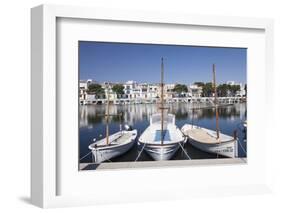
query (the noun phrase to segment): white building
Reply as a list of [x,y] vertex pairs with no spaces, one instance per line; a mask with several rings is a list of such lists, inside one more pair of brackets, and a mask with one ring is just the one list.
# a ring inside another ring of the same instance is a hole
[[236,96],[240,96],[241,97],[246,96],[245,84],[244,86],[241,82],[239,85],[240,85],[240,90],[236,92]]
[[117,99],[117,94],[113,92],[113,90],[112,89],[115,84],[110,82],[105,82],[102,84],[102,88],[103,88],[105,93],[105,97],[103,98],[111,100]]
[[246,86],[241,83],[237,83],[234,81],[228,81],[225,83],[232,86],[237,85],[240,87],[240,90],[236,92],[235,96],[241,96],[242,97],[246,95],[245,87]]
[[195,97],[201,97],[201,95],[203,91],[202,87],[201,87],[196,84],[192,84],[188,87],[189,91],[188,96]]
[[79,100],[81,104],[85,104],[87,102],[87,98],[88,94],[87,95],[88,85],[92,83],[92,80],[90,79],[87,80],[80,80],[79,85]]

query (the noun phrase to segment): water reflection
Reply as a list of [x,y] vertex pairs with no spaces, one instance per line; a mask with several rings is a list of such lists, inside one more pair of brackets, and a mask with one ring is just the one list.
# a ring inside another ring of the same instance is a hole
[[[122,113],[123,114],[122,118],[123,122],[133,125],[138,121],[149,120],[151,114],[158,112],[158,106],[153,104],[143,104],[139,105],[109,105],[109,113],[114,115],[110,117],[110,122],[119,122],[120,118],[119,114]],[[169,109],[169,113],[175,114],[176,119],[189,119],[193,117],[193,119],[213,119],[215,112],[215,108],[211,106],[200,104],[188,104],[179,103],[168,105]],[[80,107],[80,128],[86,127],[97,124],[104,123],[105,121],[104,114],[105,116],[105,106],[101,105],[85,105]],[[220,107],[218,108],[219,114],[220,119],[229,119],[234,120],[238,118],[241,120],[243,120],[246,109],[246,104],[237,104]]]

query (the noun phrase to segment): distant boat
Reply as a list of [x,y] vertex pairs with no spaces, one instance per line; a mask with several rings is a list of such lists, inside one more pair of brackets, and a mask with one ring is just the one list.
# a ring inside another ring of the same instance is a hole
[[181,130],[186,137],[187,135],[189,143],[193,145],[195,147],[203,151],[220,155],[233,158],[235,157],[237,153],[236,146],[237,142],[236,131],[235,132],[234,137],[224,134],[220,133],[219,128],[219,118],[217,100],[216,82],[215,71],[215,65],[213,65],[213,80],[215,92],[215,99],[216,121],[216,131],[205,128],[200,127],[192,124],[185,124],[182,128]]
[[[107,98],[107,108],[105,116],[106,118],[106,137],[98,141],[93,143],[88,147],[92,152],[93,157],[93,161],[96,163],[101,163],[105,161],[108,161],[113,158],[121,155],[131,149],[135,142],[135,140],[137,136],[137,131],[135,128],[134,130],[126,124],[126,130],[122,130],[122,126],[120,123],[120,131],[117,132],[111,135],[109,135],[109,116],[114,116],[109,114],[109,98]],[[109,95],[106,96],[109,97]]]
[[161,113],[157,113],[150,116],[150,124],[147,128],[142,134],[139,138],[139,143],[143,148],[153,159],[158,161],[161,160],[169,160],[176,152],[179,148],[181,143],[185,143],[185,138],[179,128],[175,124],[175,115],[166,113],[164,113],[164,110],[169,109],[164,107],[164,85],[163,81],[164,75],[164,70],[163,57],[161,60],[161,105],[160,109]]

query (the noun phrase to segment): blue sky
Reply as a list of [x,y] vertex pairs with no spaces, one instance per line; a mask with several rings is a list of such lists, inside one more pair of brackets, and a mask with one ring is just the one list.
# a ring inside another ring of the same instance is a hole
[[79,62],[80,80],[92,79],[99,82],[103,82],[107,81],[114,82],[125,82],[129,80],[134,80],[138,82],[156,83],[160,81],[161,57],[164,57],[164,79],[165,83],[178,83],[189,84],[197,81],[210,82],[212,79],[212,63],[216,64],[217,83],[224,83],[227,81],[234,81],[240,83],[246,83],[246,66],[247,50],[244,48],[225,48],[203,47],[189,46],[167,45],[141,44],[116,43],[108,42],[97,42],[79,41]]

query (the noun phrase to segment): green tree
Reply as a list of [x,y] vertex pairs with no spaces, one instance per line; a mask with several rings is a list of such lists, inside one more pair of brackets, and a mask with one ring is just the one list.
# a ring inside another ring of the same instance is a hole
[[240,90],[240,88],[241,90],[240,85],[232,85],[230,88],[231,95],[234,96],[235,96],[236,92]]
[[217,86],[217,95],[220,97],[224,97],[228,96],[228,92],[230,91],[231,86],[227,84],[221,84]]
[[92,84],[88,85],[87,93],[88,92],[90,94],[95,94],[98,98],[103,96],[105,95],[105,91],[104,90],[100,84]]
[[119,97],[121,97],[119,96],[124,94],[124,86],[121,84],[116,84],[112,87],[112,91],[116,93],[118,98]]
[[213,84],[210,82],[209,82],[205,84],[204,85],[202,89],[202,93],[204,94],[201,94],[205,97],[209,97],[212,96],[213,90],[214,92],[213,88]]
[[178,93],[176,94],[181,95],[183,93],[188,91],[188,89],[186,85],[180,84],[176,84],[174,88],[173,87],[173,92]]

